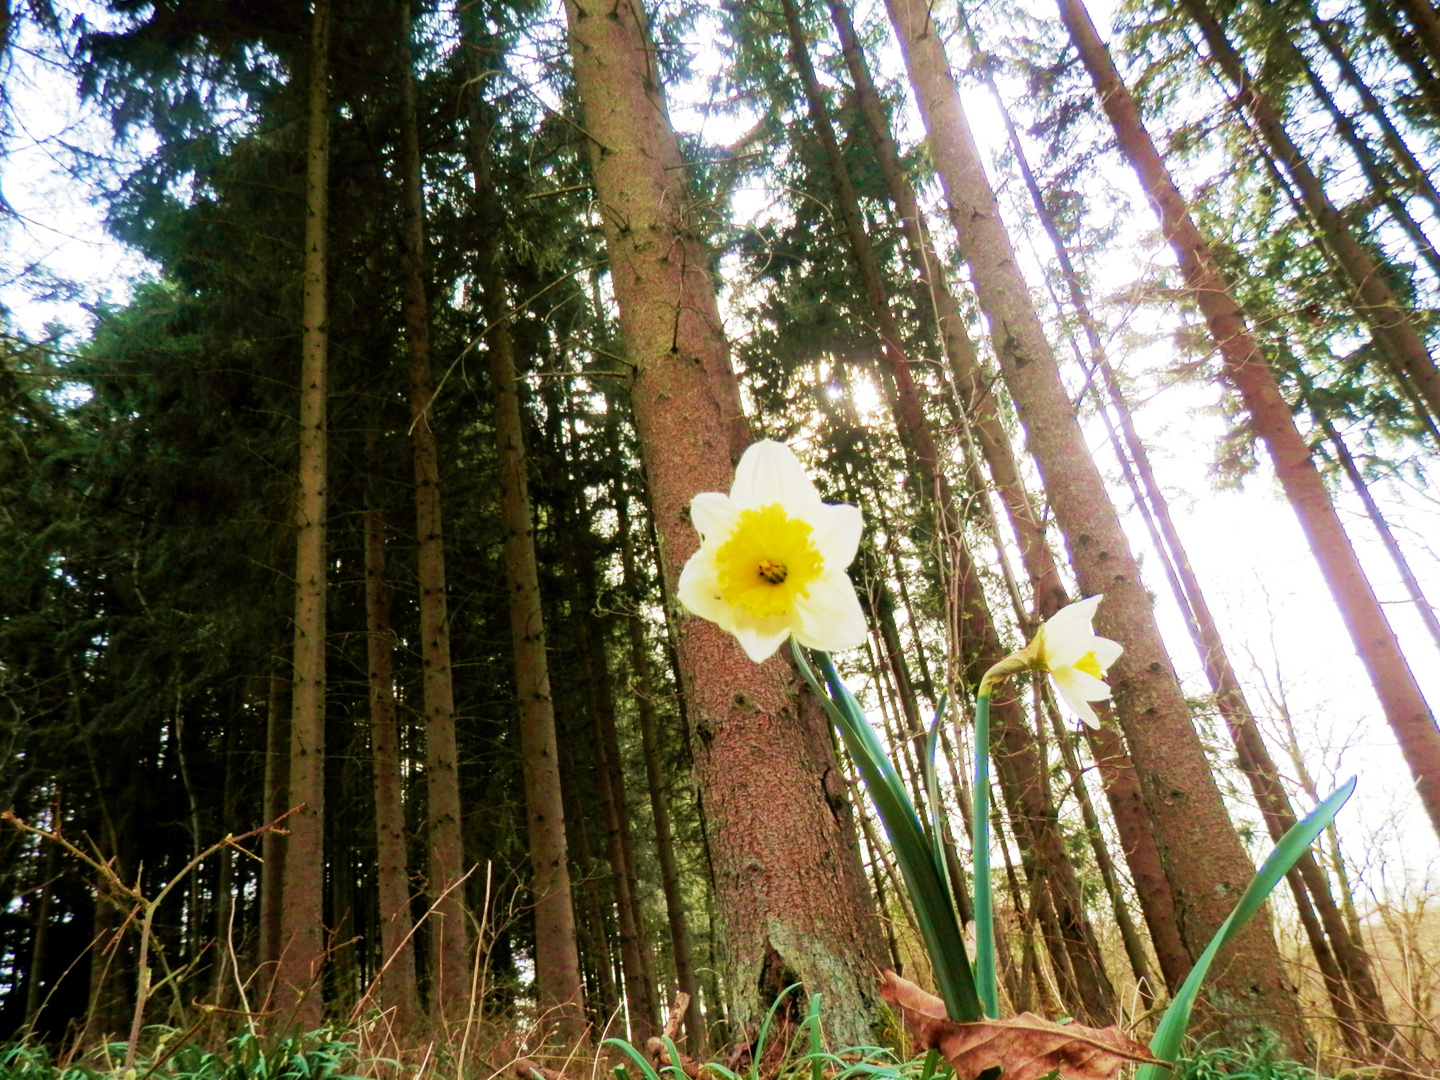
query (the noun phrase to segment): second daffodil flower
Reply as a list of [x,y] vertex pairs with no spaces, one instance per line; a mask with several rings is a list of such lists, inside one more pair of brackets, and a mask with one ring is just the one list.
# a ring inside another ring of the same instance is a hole
[[701,493],[691,503],[691,516],[702,544],[682,570],[678,592],[683,606],[734,635],[753,662],[767,660],[792,635],[805,647],[832,652],[860,645],[866,637],[866,622],[846,569],[855,556],[862,531],[861,512],[852,504],[825,504],[792,450],[768,439],[751,445],[741,457],[730,494]]
[[1095,595],[1068,605],[1045,622],[1033,640],[1023,649],[997,664],[985,677],[985,684],[994,684],[1010,674],[1025,670],[1047,671],[1057,691],[1073,711],[1091,727],[1099,727],[1099,721],[1089,702],[1108,699],[1112,693],[1104,678],[1109,668],[1122,653],[1122,646],[1112,640],[1097,636],[1091,624],[1103,596]]

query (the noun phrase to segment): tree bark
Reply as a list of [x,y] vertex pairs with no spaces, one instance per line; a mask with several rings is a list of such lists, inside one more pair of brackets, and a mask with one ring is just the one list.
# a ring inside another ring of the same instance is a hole
[[1226,376],[1239,392],[1256,429],[1267,446],[1279,480],[1294,509],[1412,773],[1418,793],[1434,827],[1440,834],[1440,733],[1350,542],[1259,345],[1251,334],[1208,243],[1191,218],[1183,198],[1143,126],[1135,102],[1121,82],[1108,53],[1079,0],[1060,0],[1062,16],[1095,84],[1124,153],[1143,184],[1219,350]]
[[[399,1031],[412,1031],[419,1016],[415,960],[411,935],[412,923],[398,726],[395,709],[392,644],[386,576],[385,529],[382,510],[369,490],[364,522],[370,738],[373,774],[376,840],[376,873],[379,897],[380,942],[379,1001],[383,1010],[395,1010],[391,1024]],[[367,432],[367,458],[375,461],[376,437],[373,430]]]
[[302,362],[300,386],[295,623],[288,784],[288,800],[300,808],[287,821],[275,998],[281,1025],[297,1024],[309,1031],[319,1026],[324,1014],[320,983],[325,957],[323,925],[324,843],[326,648],[327,383],[328,351],[327,254],[329,135],[328,59],[330,31],[329,0],[316,0],[313,11],[309,77],[302,315]]
[[416,506],[417,564],[423,672],[422,685],[426,737],[427,833],[429,856],[428,889],[431,903],[432,1001],[437,1017],[464,1012],[470,991],[470,961],[463,886],[464,862],[445,565],[437,441],[430,421],[433,396],[429,315],[424,276],[425,233],[422,176],[411,45],[411,4],[401,0],[399,46],[396,63],[401,98],[398,167],[402,182],[401,265],[404,325],[409,358],[412,450]]
[[1270,153],[1283,164],[1334,259],[1354,289],[1355,308],[1389,358],[1397,381],[1410,384],[1435,419],[1440,417],[1440,375],[1419,330],[1393,294],[1381,269],[1327,196],[1321,183],[1288,133],[1279,113],[1250,77],[1243,60],[1204,0],[1181,0],[1184,9],[1200,29],[1215,62],[1235,89],[1235,102],[1251,115]]
[[[1107,595],[1097,620],[1099,632],[1123,643],[1126,651],[1109,673],[1118,713],[1138,772],[1188,953],[1198,955],[1228,914],[1255,871],[1227,815],[1163,643],[1136,562],[1085,441],[1001,219],[933,22],[924,0],[887,0],[955,225],[1005,377],[1070,553],[1082,593]],[[1229,964],[1212,979],[1210,1000],[1235,1034],[1260,1020],[1298,1050],[1304,1043],[1297,999],[1285,973],[1266,913],[1237,937]]]
[[[542,1010],[560,1042],[575,1043],[584,1033],[581,984],[554,711],[551,689],[515,359],[501,258],[504,225],[491,174],[491,130],[477,89],[468,94],[468,150],[480,216],[490,240],[477,244],[477,262],[490,363],[505,540],[504,554],[510,597],[510,630],[520,717],[521,744],[536,938],[536,984]],[[463,21],[472,75],[477,78],[483,64],[473,25]]]
[[625,353],[634,373],[631,395],[654,515],[682,686],[692,731],[697,781],[704,801],[719,904],[725,925],[731,1033],[739,1038],[771,1004],[761,976],[768,970],[802,982],[807,993],[824,993],[831,1037],[841,1044],[867,1041],[879,1006],[872,973],[885,956],[877,918],[856,901],[868,895],[853,837],[844,780],[810,732],[796,677],[780,656],[758,667],[716,626],[688,616],[672,602],[679,571],[699,543],[688,517],[689,502],[697,492],[729,490],[735,455],[749,438],[724,340],[706,251],[692,230],[693,214],[643,12],[637,1],[572,0],[566,5],[576,85],[581,98]]
[[[828,162],[840,213],[882,343],[882,362],[894,385],[893,407],[900,436],[919,464],[922,500],[935,507],[938,534],[950,539],[964,626],[962,646],[971,683],[977,683],[984,669],[1004,655],[991,615],[978,588],[979,580],[959,532],[960,519],[909,367],[886,287],[865,229],[854,189],[834,135],[821,90],[810,60],[795,0],[782,0],[789,37],[791,59],[804,87],[814,135],[819,139]],[[1044,797],[1042,764],[1012,701],[1000,700],[993,708],[996,757],[1007,761],[1016,806],[1023,807],[1035,858],[1042,859],[1057,891],[1057,912],[1064,925],[1064,946],[1070,950],[1079,1004],[1092,1021],[1100,1022],[1113,1012],[1112,991],[1085,915],[1078,879],[1064,852],[1055,812]]]

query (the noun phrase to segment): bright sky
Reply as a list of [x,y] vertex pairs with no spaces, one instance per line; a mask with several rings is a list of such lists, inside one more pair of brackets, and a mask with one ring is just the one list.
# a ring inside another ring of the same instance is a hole
[[[1365,868],[1365,883],[1376,890],[1440,879],[1440,844],[1419,807],[1405,767],[1291,512],[1265,466],[1239,490],[1215,488],[1209,473],[1215,446],[1225,431],[1214,386],[1158,386],[1154,376],[1171,362],[1162,350],[1125,352],[1125,337],[1117,337],[1112,360],[1135,380],[1144,404],[1137,416],[1196,570],[1257,713],[1272,718],[1275,692],[1280,685],[1321,791],[1358,772],[1359,792],[1340,819],[1347,854]],[[72,78],[27,54],[35,39],[23,33],[10,85],[20,126],[4,159],[3,195],[19,217],[0,226],[0,297],[19,332],[36,337],[52,319],[82,333],[89,323],[84,305],[102,299],[124,301],[130,281],[147,270],[142,260],[106,236],[94,186],[73,176],[67,145],[108,147],[112,140],[104,119],[78,106]],[[1347,525],[1431,703],[1440,705],[1440,656],[1406,600],[1400,581],[1353,494],[1338,500]],[[1440,600],[1440,496],[1380,486],[1374,491],[1431,600]],[[1207,693],[1198,660],[1122,486],[1102,428],[1092,422],[1086,433],[1126,515],[1133,545],[1152,566],[1149,582],[1172,653],[1191,693]],[[707,113],[699,107],[707,98],[704,72],[671,95],[676,126],[721,144],[736,138],[750,123]],[[967,85],[963,96],[979,141],[992,156],[1003,147],[1004,133],[987,95]],[[1114,247],[1104,276],[1118,282],[1139,277],[1154,251],[1139,243]],[[61,300],[38,295],[36,267],[79,287],[77,297]],[[739,216],[762,215],[769,200],[762,191],[747,188],[736,195]],[[1128,173],[1117,167],[1105,180],[1136,194]],[[898,57],[890,53],[878,59],[884,76],[899,73]],[[702,70],[725,62],[715,50],[701,55]],[[904,138],[919,138],[918,120],[912,111]],[[1013,191],[1001,195],[1013,222]]]

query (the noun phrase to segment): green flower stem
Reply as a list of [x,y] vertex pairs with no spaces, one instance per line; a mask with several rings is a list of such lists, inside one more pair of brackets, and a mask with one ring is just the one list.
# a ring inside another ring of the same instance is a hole
[[792,638],[792,652],[799,670],[835,724],[877,810],[888,835],[949,1017],[955,1021],[974,1022],[983,1016],[942,862],[937,861],[934,847],[920,821],[906,789],[886,751],[836,671],[827,653],[813,652],[814,661],[823,674],[829,693],[820,683],[803,650]]
[[987,1017],[998,1018],[995,948],[989,858],[989,721],[990,689],[983,682],[976,699],[972,831],[972,860],[974,883],[976,946],[975,977],[978,995]]

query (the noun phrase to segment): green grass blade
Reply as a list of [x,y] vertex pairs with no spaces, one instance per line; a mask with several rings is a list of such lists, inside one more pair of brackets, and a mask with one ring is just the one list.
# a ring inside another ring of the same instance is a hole
[[[608,1038],[603,1041],[602,1046],[612,1046],[618,1049],[627,1056],[636,1064],[645,1080],[660,1080],[659,1075],[649,1061],[633,1046],[628,1041],[616,1038]],[[615,1065],[617,1076],[627,1073],[623,1065]]]
[[880,741],[836,672],[829,656],[820,651],[813,654],[831,691],[826,694],[800,647],[792,641],[792,649],[799,669],[837,727],[879,813],[890,840],[949,1016],[957,1021],[974,1022],[982,1016],[962,933],[944,877],[944,866],[936,862],[934,851],[904,786]]
[[[1213,960],[1221,950],[1260,908],[1278,883],[1315,839],[1331,822],[1354,791],[1358,779],[1352,777],[1284,835],[1251,881],[1233,910],[1211,940],[1167,1010],[1150,1043],[1150,1053],[1159,1060],[1173,1065],[1179,1058],[1195,1001]],[[1161,1066],[1146,1064],[1137,1071],[1135,1080],[1164,1080],[1170,1071]]]

